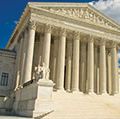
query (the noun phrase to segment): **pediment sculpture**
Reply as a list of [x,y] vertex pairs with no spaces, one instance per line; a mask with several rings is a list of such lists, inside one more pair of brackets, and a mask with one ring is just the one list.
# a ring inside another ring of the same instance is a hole
[[96,11],[88,8],[90,7],[80,7],[76,8],[78,7],[74,8],[54,8],[50,7],[52,8],[42,8],[48,10],[50,12],[66,16],[73,18],[74,18],[88,22],[94,24],[99,25],[104,27],[108,27],[109,28],[118,30],[119,28],[110,21],[112,20],[108,20],[106,16],[106,19],[105,16],[102,15],[97,13],[98,12],[94,12]]

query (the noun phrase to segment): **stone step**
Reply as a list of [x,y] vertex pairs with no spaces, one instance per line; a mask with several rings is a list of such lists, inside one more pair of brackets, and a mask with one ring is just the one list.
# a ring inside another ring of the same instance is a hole
[[95,95],[86,95],[78,93],[73,94],[64,92],[59,93],[55,92],[54,91],[53,96],[54,105],[55,109],[54,112],[50,114],[43,118],[44,119],[120,119],[120,95],[115,96],[103,95],[99,96]]

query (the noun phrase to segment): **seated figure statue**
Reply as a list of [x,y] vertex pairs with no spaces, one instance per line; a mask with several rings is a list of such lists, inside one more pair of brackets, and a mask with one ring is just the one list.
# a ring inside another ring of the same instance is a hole
[[50,72],[48,68],[47,69],[44,62],[42,66],[38,65],[39,66],[35,67],[33,75],[33,80],[39,81],[41,79],[49,79],[49,72]]

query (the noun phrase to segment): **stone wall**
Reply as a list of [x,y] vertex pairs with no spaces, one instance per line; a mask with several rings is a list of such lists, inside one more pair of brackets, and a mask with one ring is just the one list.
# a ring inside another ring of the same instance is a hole
[[[15,85],[15,56],[16,56],[15,52],[8,50],[3,49],[5,50],[1,49],[0,49],[0,96],[9,96],[10,92],[14,89]],[[8,82],[6,86],[5,85],[1,85],[2,72],[3,73],[8,73]]]

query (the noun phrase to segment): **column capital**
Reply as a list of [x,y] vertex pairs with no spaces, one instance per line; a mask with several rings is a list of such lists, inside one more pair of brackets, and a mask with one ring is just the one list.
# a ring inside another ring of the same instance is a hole
[[116,44],[113,40],[111,43],[112,48],[115,48],[116,46]]
[[51,25],[49,24],[45,24],[44,29],[45,32],[47,33],[51,33],[52,29]]
[[66,29],[64,28],[60,28],[60,36],[66,36]]
[[109,50],[106,50],[106,54],[110,56],[111,56],[111,49],[107,49]]
[[29,21],[28,23],[28,27],[31,29],[36,30],[36,22],[34,21]]
[[79,40],[80,38],[80,33],[75,31],[73,33],[74,36],[72,37],[76,40]]
[[87,41],[90,42],[94,42],[94,37],[92,36],[89,37],[91,38]]
[[101,47],[102,46],[106,44],[106,43],[104,39],[101,39],[99,42]]

